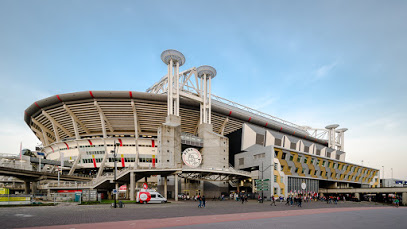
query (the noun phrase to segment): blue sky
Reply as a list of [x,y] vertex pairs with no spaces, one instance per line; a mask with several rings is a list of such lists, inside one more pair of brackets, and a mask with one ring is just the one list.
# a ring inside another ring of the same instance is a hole
[[177,49],[185,55],[186,62],[182,69],[203,65],[211,65],[217,69],[218,75],[213,81],[212,90],[214,94],[257,109],[298,124],[322,128],[328,124],[337,123],[349,129],[345,136],[345,149],[349,161],[377,168],[385,167],[385,176],[390,178],[390,168],[394,168],[394,178],[407,179],[407,153],[403,143],[407,140],[406,127],[407,93],[405,89],[407,81],[407,1],[399,1],[102,1],[38,1],[0,0],[0,126],[0,153],[18,153],[20,140],[25,147],[34,147],[38,142],[23,120],[23,111],[35,101],[56,94],[88,90],[125,90],[144,91],[167,72],[160,58],[161,51],[168,49]]

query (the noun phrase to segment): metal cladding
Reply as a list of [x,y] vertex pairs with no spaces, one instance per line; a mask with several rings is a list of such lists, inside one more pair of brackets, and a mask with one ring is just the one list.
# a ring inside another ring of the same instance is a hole
[[170,64],[170,62],[171,58],[174,62],[174,65],[177,61],[179,64],[179,66],[181,66],[185,63],[185,59],[184,55],[180,52],[176,50],[173,50],[169,49],[162,52],[161,57],[162,61],[166,64]]
[[211,79],[215,77],[217,73],[215,69],[215,68],[212,67],[207,65],[204,65],[197,68],[198,77],[202,78],[205,73],[206,75],[206,76],[211,78]]
[[[71,104],[73,103],[85,101],[92,101],[96,99],[106,99],[110,100],[115,99],[121,100],[125,99],[132,99],[149,101],[166,102],[168,97],[164,94],[156,94],[143,92],[115,91],[90,91],[84,91],[80,92],[71,93],[55,95],[35,102],[42,108],[40,108],[34,103],[25,110],[24,120],[30,127],[31,120],[31,116],[35,117],[39,115],[42,109],[48,109],[56,106],[60,106],[63,103]],[[326,140],[311,137],[306,131],[296,128],[287,125],[252,113],[214,100],[212,106],[212,111],[228,117],[234,118],[243,122],[247,122],[250,118],[250,123],[287,134],[325,145],[327,145]],[[184,106],[191,107],[191,109],[195,109],[199,107],[199,103],[188,99],[180,98],[180,104]]]

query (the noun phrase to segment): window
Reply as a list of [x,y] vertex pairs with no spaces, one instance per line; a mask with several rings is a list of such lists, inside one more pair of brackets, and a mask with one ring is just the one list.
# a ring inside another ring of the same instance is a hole
[[290,148],[295,150],[296,148],[296,143],[291,143],[290,146]]
[[277,195],[278,191],[278,188],[274,188],[274,195]]
[[304,174],[305,170],[303,167],[301,173]]
[[301,156],[298,156],[297,161],[297,162],[301,162]]
[[327,152],[327,157],[330,158],[331,156],[331,152]]
[[275,151],[275,156],[277,159],[278,155],[278,151]]
[[324,171],[320,171],[320,176],[322,176],[323,172]]
[[293,161],[293,155],[290,155],[290,161]]
[[336,160],[340,160],[340,155],[336,155]]
[[275,145],[280,146],[281,146],[281,139],[277,139],[276,137],[275,141]]
[[274,170],[278,170],[278,164],[276,162],[274,165]]
[[264,146],[264,135],[256,133],[256,144]]
[[307,158],[304,158],[304,163],[307,163],[308,159],[307,161]]
[[314,158],[311,158],[311,164],[314,164]]
[[274,182],[277,182],[277,175],[274,175]]
[[292,167],[290,165],[288,168],[289,173],[290,172],[291,172]]
[[282,164],[281,166],[281,171],[285,170],[284,169],[284,166]]
[[328,162],[328,167],[330,167],[331,163],[332,162]]
[[244,163],[244,158],[239,158],[239,165],[243,165]]
[[304,146],[304,152],[308,152],[307,153],[309,152],[309,147],[308,146]]
[[311,175],[311,168],[308,172],[309,175]]
[[325,161],[322,161],[322,166],[325,166]]
[[314,175],[317,175],[317,170],[315,170],[314,173]]
[[321,153],[320,149],[317,149],[316,154],[316,155],[320,156],[321,154]]
[[285,160],[286,157],[286,153],[283,153],[282,155],[282,159]]
[[296,168],[295,171],[295,173],[298,173],[298,168]]

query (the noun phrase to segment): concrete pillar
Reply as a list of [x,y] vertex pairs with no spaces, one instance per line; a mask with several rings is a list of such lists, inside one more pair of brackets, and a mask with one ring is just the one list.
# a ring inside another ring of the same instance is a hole
[[32,194],[34,194],[35,195],[37,191],[37,182],[32,182],[31,189],[32,187]]
[[108,200],[112,200],[113,199],[112,196],[112,192],[108,191],[107,192],[107,196]]
[[403,193],[402,194],[402,199],[401,203],[403,206],[407,206],[407,192]]
[[356,197],[359,201],[360,199],[360,194],[359,193],[355,193],[355,199]]
[[30,182],[28,181],[24,181],[24,192],[26,195],[30,194]]
[[126,199],[130,199],[129,195],[130,191],[129,193],[130,188],[130,184],[128,182],[126,185]]
[[167,194],[167,176],[165,176],[164,179],[164,196],[167,200],[168,199]]
[[115,188],[117,192],[117,194],[115,195],[115,199],[118,200],[119,192],[119,184],[117,183],[115,184]]
[[135,174],[134,172],[130,172],[130,200],[133,201],[135,200]]
[[148,177],[144,177],[145,179],[145,183],[148,183],[147,178]]
[[174,180],[175,184],[174,182],[175,188],[175,201],[178,201],[178,177],[176,173],[174,176]]

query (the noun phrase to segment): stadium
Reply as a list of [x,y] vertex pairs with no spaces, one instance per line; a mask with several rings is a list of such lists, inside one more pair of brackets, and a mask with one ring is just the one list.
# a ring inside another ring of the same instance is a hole
[[[259,193],[263,192],[265,196],[287,196],[299,193],[318,193],[321,188],[377,187],[379,171],[373,168],[346,162],[346,154],[344,150],[344,133],[347,129],[338,129],[338,125],[329,125],[325,128],[319,129],[298,125],[211,94],[211,85],[217,73],[213,67],[203,66],[180,71],[180,67],[185,63],[185,55],[175,50],[167,50],[162,53],[161,57],[169,72],[145,92],[127,91],[87,91],[56,95],[35,102],[25,110],[25,122],[42,143],[42,149],[47,159],[64,161],[73,165],[62,172],[72,175],[78,173],[93,175],[98,181],[114,170],[115,160],[119,171],[117,182],[130,185],[130,199],[134,199],[134,189],[140,187],[144,181],[161,191],[166,196],[177,199],[179,192],[192,196],[197,195],[218,196],[235,192]],[[96,182],[95,189],[102,190],[110,190],[109,182]],[[262,181],[261,186],[256,180]]]

